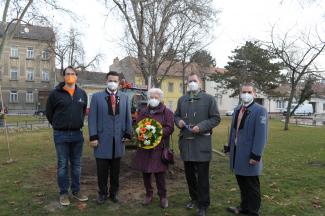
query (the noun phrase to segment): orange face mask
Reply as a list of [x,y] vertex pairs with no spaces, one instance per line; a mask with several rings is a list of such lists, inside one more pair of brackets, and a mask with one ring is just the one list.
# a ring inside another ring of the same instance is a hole
[[75,84],[77,79],[76,75],[66,75],[64,78],[65,83],[67,83],[69,85]]

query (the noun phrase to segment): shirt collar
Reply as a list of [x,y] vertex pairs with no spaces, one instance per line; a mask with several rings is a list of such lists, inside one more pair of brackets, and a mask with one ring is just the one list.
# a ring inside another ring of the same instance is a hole
[[107,88],[106,87],[106,91],[110,94],[115,94],[116,96],[117,90],[113,91],[112,91]]

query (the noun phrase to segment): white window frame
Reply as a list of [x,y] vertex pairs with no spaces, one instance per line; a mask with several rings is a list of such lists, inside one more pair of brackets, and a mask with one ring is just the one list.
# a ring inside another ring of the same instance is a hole
[[[10,80],[14,80],[18,80],[19,75],[18,72],[18,68],[11,68],[10,71]],[[16,75],[15,79],[13,77],[13,73],[16,73]]]
[[168,108],[171,110],[173,110],[174,105],[174,101],[170,100],[169,102],[168,100]]
[[33,92],[26,92],[26,103],[34,103],[34,96]]
[[42,81],[44,81],[48,82],[49,80],[49,70],[45,69],[43,69],[42,72]]
[[9,100],[10,103],[18,103],[19,99],[18,98],[18,91],[14,90],[15,91],[10,91],[10,95]]
[[179,93],[182,93],[183,91],[183,83],[180,83],[179,86]]
[[50,58],[50,53],[48,49],[44,49],[42,52],[42,59],[45,60],[49,60]]
[[277,110],[281,110],[285,108],[285,101],[283,100],[276,100],[276,108]]
[[[26,80],[29,81],[34,81],[34,70],[32,69],[27,69],[26,74]],[[31,76],[31,80],[30,78],[30,74],[32,74]]]
[[10,57],[17,58],[19,57],[19,51],[18,47],[14,46],[12,48],[11,46]]
[[34,48],[32,47],[27,47],[27,51],[26,56],[28,59],[33,59],[34,57]]
[[174,83],[172,82],[168,82],[167,86],[168,84],[167,88],[169,90],[167,91],[171,93],[174,92]]

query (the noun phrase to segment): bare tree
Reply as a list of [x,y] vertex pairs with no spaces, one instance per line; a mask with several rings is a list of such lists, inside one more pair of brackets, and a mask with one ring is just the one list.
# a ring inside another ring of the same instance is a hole
[[316,66],[315,61],[324,50],[325,48],[325,42],[321,40],[319,36],[315,37],[309,32],[306,34],[304,34],[300,37],[298,36],[291,38],[288,32],[281,37],[274,34],[275,27],[273,25],[271,32],[271,42],[266,44],[271,52],[275,55],[282,61],[284,65],[287,70],[287,76],[288,82],[290,86],[290,91],[288,100],[287,113],[286,111],[284,130],[288,130],[289,119],[291,112],[291,107],[295,95],[297,90],[298,84],[312,76],[319,76],[322,71],[318,69],[317,64]]
[[[126,23],[127,27],[126,35],[128,43],[125,45],[131,54],[137,57],[139,67],[146,82],[149,86],[152,79],[152,85],[159,87],[170,68],[174,65],[177,60],[168,58],[164,55],[169,50],[173,50],[177,53],[182,47],[182,43],[187,40],[188,36],[195,32],[208,35],[209,31],[217,13],[212,6],[212,0],[199,0],[195,1],[189,0],[113,0],[114,4],[118,9]],[[105,0],[106,6],[111,7],[110,1]],[[157,73],[163,69],[163,72]]]
[[51,10],[55,11],[56,10],[66,12],[72,15],[71,11],[63,8],[58,5],[56,0],[6,0],[0,2],[0,7],[2,11],[2,16],[0,25],[1,31],[0,53],[0,58],[2,54],[4,47],[14,36],[16,32],[18,27],[21,23],[25,23],[29,24],[34,23],[40,24],[43,23],[43,24],[48,22],[48,15]]
[[81,71],[83,71],[89,68],[95,68],[99,63],[102,57],[101,53],[98,53],[88,61],[85,60],[85,51],[81,40],[82,34],[75,29],[71,29],[67,34],[61,34],[57,29],[56,34],[56,41],[55,45],[48,43],[48,45],[53,53],[55,54],[58,66],[61,70],[61,73],[66,66],[72,66]]

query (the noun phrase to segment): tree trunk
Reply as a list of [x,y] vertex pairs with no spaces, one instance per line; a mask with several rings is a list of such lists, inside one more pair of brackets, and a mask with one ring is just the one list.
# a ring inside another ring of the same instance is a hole
[[285,118],[285,121],[284,130],[289,130],[289,123],[291,111],[291,105],[293,100],[294,94],[296,90],[296,86],[295,83],[292,87],[288,101],[287,110]]

